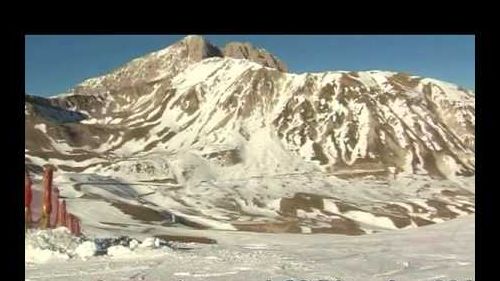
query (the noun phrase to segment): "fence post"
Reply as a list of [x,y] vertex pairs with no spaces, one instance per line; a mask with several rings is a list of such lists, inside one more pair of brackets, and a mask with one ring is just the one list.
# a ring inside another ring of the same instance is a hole
[[66,226],[70,231],[73,235],[73,228],[72,226],[73,222],[72,224],[73,219],[72,214],[68,212],[66,218]]
[[25,170],[25,232],[30,225],[32,220],[31,213],[32,192],[32,183],[29,174],[27,170]]
[[80,220],[79,218],[75,216],[75,234],[76,236],[80,236],[81,232],[80,225]]
[[45,166],[43,181],[43,185],[44,189],[43,194],[43,203],[41,221],[41,228],[43,229],[50,228],[50,219],[52,208],[51,200],[52,194],[52,186],[53,170],[52,166],[48,165]]
[[60,205],[58,212],[56,225],[59,226],[67,226],[66,221],[67,214],[66,207],[66,203],[64,199],[63,199]]
[[55,226],[53,227],[57,226],[57,224],[58,216],[60,207],[59,200],[59,189],[56,187],[54,187],[54,191],[55,203],[55,208],[54,212],[55,216],[55,219],[52,225]]
[[78,218],[74,215],[70,213],[69,216],[69,220],[68,225],[69,223],[70,232],[74,235],[78,236],[79,235],[78,230]]

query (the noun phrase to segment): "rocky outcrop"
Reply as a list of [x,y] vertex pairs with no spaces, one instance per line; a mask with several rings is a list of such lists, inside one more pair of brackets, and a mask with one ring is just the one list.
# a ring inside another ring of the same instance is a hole
[[274,68],[282,72],[288,72],[287,66],[273,55],[265,50],[258,48],[254,47],[252,44],[248,43],[234,42],[230,42],[224,47],[223,52],[224,56],[233,58],[242,59],[246,59],[260,64],[266,67]]

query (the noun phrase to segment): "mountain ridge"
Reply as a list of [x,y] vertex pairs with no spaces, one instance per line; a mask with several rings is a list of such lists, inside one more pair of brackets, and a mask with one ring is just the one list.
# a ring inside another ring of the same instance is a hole
[[[212,58],[204,63],[203,62],[199,62],[202,67],[205,64],[209,64],[213,61],[218,61],[219,64],[242,65],[246,65],[243,73],[252,73],[247,75],[256,82],[254,75],[263,75],[260,79],[265,80],[267,76],[272,75],[270,76],[278,77],[281,75],[291,75],[291,80],[301,80],[304,84],[304,86],[307,86],[307,82],[316,79],[316,80],[320,77],[336,76],[340,83],[348,85],[346,89],[349,91],[354,87],[364,87],[363,83],[359,82],[356,77],[357,74],[341,72],[341,73],[334,72],[330,72],[317,74],[305,74],[300,75],[290,74],[281,74],[278,72],[269,71],[265,71],[265,68],[262,68],[256,65],[251,67],[251,64],[245,63],[245,60],[232,59],[224,58]],[[61,99],[52,98],[51,101],[54,104],[68,108],[74,108],[77,103],[79,107],[84,107],[88,102],[88,109],[96,111],[96,104],[101,104],[105,103],[110,104],[109,100],[107,100],[103,97],[98,97],[92,100],[89,96],[83,96],[83,98],[72,101],[72,99],[75,99],[75,96],[66,96]],[[394,85],[397,86],[394,90],[399,91],[399,94],[404,93],[405,95],[409,94],[402,89],[401,83],[408,83],[409,77],[400,77],[399,78],[400,74],[384,73],[381,75],[393,75],[389,77],[393,77],[396,76],[397,78],[392,80],[396,81]],[[253,104],[251,107],[245,106],[239,108],[239,114],[244,117],[248,117],[247,111],[253,111]],[[104,113],[91,113],[90,111],[83,109],[78,112],[87,114],[90,117],[95,117],[99,119],[105,115]],[[330,84],[326,84],[325,86],[320,86],[323,93],[324,97],[328,99],[327,94],[328,91],[335,91],[335,86],[332,88]],[[189,99],[195,99],[197,104],[200,102],[198,97],[193,96],[196,91],[196,85],[188,85],[187,88],[192,87],[191,92]],[[233,102],[231,98],[225,101],[223,108],[230,106]],[[184,108],[188,114],[193,110],[195,110],[194,106]],[[362,94],[357,98],[370,99],[369,95]],[[345,102],[353,99],[345,98],[336,100],[338,101],[343,101],[345,106]],[[281,118],[275,116],[275,119],[273,119],[274,125],[278,125],[277,118]],[[403,98],[408,98],[408,101],[414,101],[416,97],[405,97]],[[134,98],[145,98],[146,96],[137,95],[137,92]],[[423,101],[422,98],[417,97],[416,103]],[[371,72],[370,76],[371,75],[377,75],[381,72]],[[132,97],[126,97],[125,102],[132,100]],[[467,93],[458,91],[458,87],[457,89],[458,93],[463,93],[460,95],[467,95]],[[419,85],[423,89],[427,89],[427,86]],[[299,90],[307,92],[307,87]],[[367,72],[359,72],[363,75],[368,75]],[[247,97],[255,102],[256,100],[250,96]],[[279,134],[283,132],[283,129],[278,129]],[[349,93],[344,91],[341,95],[346,95]],[[387,94],[381,95],[386,97],[381,99],[387,99]],[[250,70],[252,67],[256,67],[255,71]],[[309,102],[302,106],[310,106]],[[451,99],[447,99],[446,102],[454,101]],[[326,105],[317,105],[314,107],[320,107]],[[435,81],[431,79],[429,83]],[[455,99],[460,99],[460,97],[455,97]],[[447,84],[444,86],[448,86],[452,84]],[[423,81],[427,81],[424,77]],[[354,95],[359,95],[357,94],[353,92]],[[146,88],[151,90],[151,87],[147,88]],[[176,83],[177,79],[173,82]],[[366,86],[364,90],[367,90]],[[285,128],[282,125],[281,128]],[[301,141],[302,144],[305,141]],[[168,83],[166,87],[168,87]],[[135,109],[131,109],[132,111]],[[189,72],[190,70],[186,71]],[[470,100],[469,105],[470,107]]]

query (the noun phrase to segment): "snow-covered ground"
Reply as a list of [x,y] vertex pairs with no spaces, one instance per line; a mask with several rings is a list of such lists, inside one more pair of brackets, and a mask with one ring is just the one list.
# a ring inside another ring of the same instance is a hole
[[[232,180],[219,180],[183,186],[162,183],[128,182],[96,175],[64,173],[55,175],[54,180],[68,204],[68,209],[81,219],[83,232],[89,239],[117,237],[124,235],[144,242],[132,247],[114,247],[108,249],[108,255],[93,255],[97,249],[91,241],[84,242],[73,238],[63,229],[48,231],[29,231],[26,236],[26,280],[291,280],[473,280],[475,264],[474,246],[475,236],[474,202],[475,182],[473,177],[458,177],[452,180],[432,180],[426,177],[414,175],[385,180],[369,177],[343,180],[338,178],[307,174]],[[310,192],[324,196],[322,209],[297,209],[297,217],[305,222],[313,218],[331,220],[322,213],[345,217],[359,224],[368,234],[355,236],[326,233],[308,233],[307,224],[301,223],[303,233],[261,233],[230,230],[229,209],[217,208],[216,203],[230,198],[242,200],[243,211],[258,218],[273,218],[272,211],[280,208],[280,201],[301,192]],[[150,237],[161,235],[205,237],[216,240],[218,244],[189,244],[190,249],[173,249],[169,247],[155,247]],[[419,216],[436,224],[423,226],[411,225],[396,229],[392,221],[397,222],[389,213],[385,216],[375,209],[389,203],[400,206],[399,215]],[[206,230],[194,229],[184,224],[168,224],[160,211],[169,211],[211,228]],[[260,194],[263,205],[244,205]],[[35,202],[40,190],[39,177],[34,177]],[[156,215],[148,213],[157,211]]]
[[[176,250],[166,247],[156,249],[138,246],[133,250],[118,247],[112,252],[114,255],[65,258],[58,256],[32,263],[26,263],[26,280],[175,280],[366,280],[473,280],[475,270],[475,215],[469,215],[435,225],[359,236],[349,236],[325,234],[274,234],[205,230],[195,231],[200,234],[217,240],[218,244],[195,245],[189,250]],[[88,245],[79,247],[88,250]],[[30,248],[26,248],[28,257]],[[81,249],[84,256],[86,251]]]

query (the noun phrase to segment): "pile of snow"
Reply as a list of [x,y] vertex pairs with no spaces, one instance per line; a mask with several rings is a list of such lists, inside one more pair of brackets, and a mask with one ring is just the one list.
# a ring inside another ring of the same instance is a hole
[[127,237],[92,239],[88,239],[72,235],[68,229],[64,227],[42,230],[29,229],[26,233],[25,238],[25,263],[32,264],[36,264],[45,263],[58,260],[79,259],[87,260],[91,257],[101,255],[107,255],[111,257],[128,257],[133,256],[138,252],[142,252],[157,249],[164,249],[168,244],[157,238],[150,237],[145,239],[142,243],[134,239]]
[[124,246],[118,245],[114,246],[112,246],[107,249],[107,253],[109,256],[120,257],[129,256],[132,254],[132,250],[129,248]]
[[94,256],[97,251],[97,247],[95,242],[93,241],[85,241],[76,248],[74,252],[77,256],[83,259],[86,259],[92,256]]
[[63,260],[71,258],[75,250],[80,244],[80,238],[73,236],[68,229],[64,227],[59,227],[61,228],[42,230],[28,230],[25,236],[25,262],[30,263],[43,263],[52,260]]

